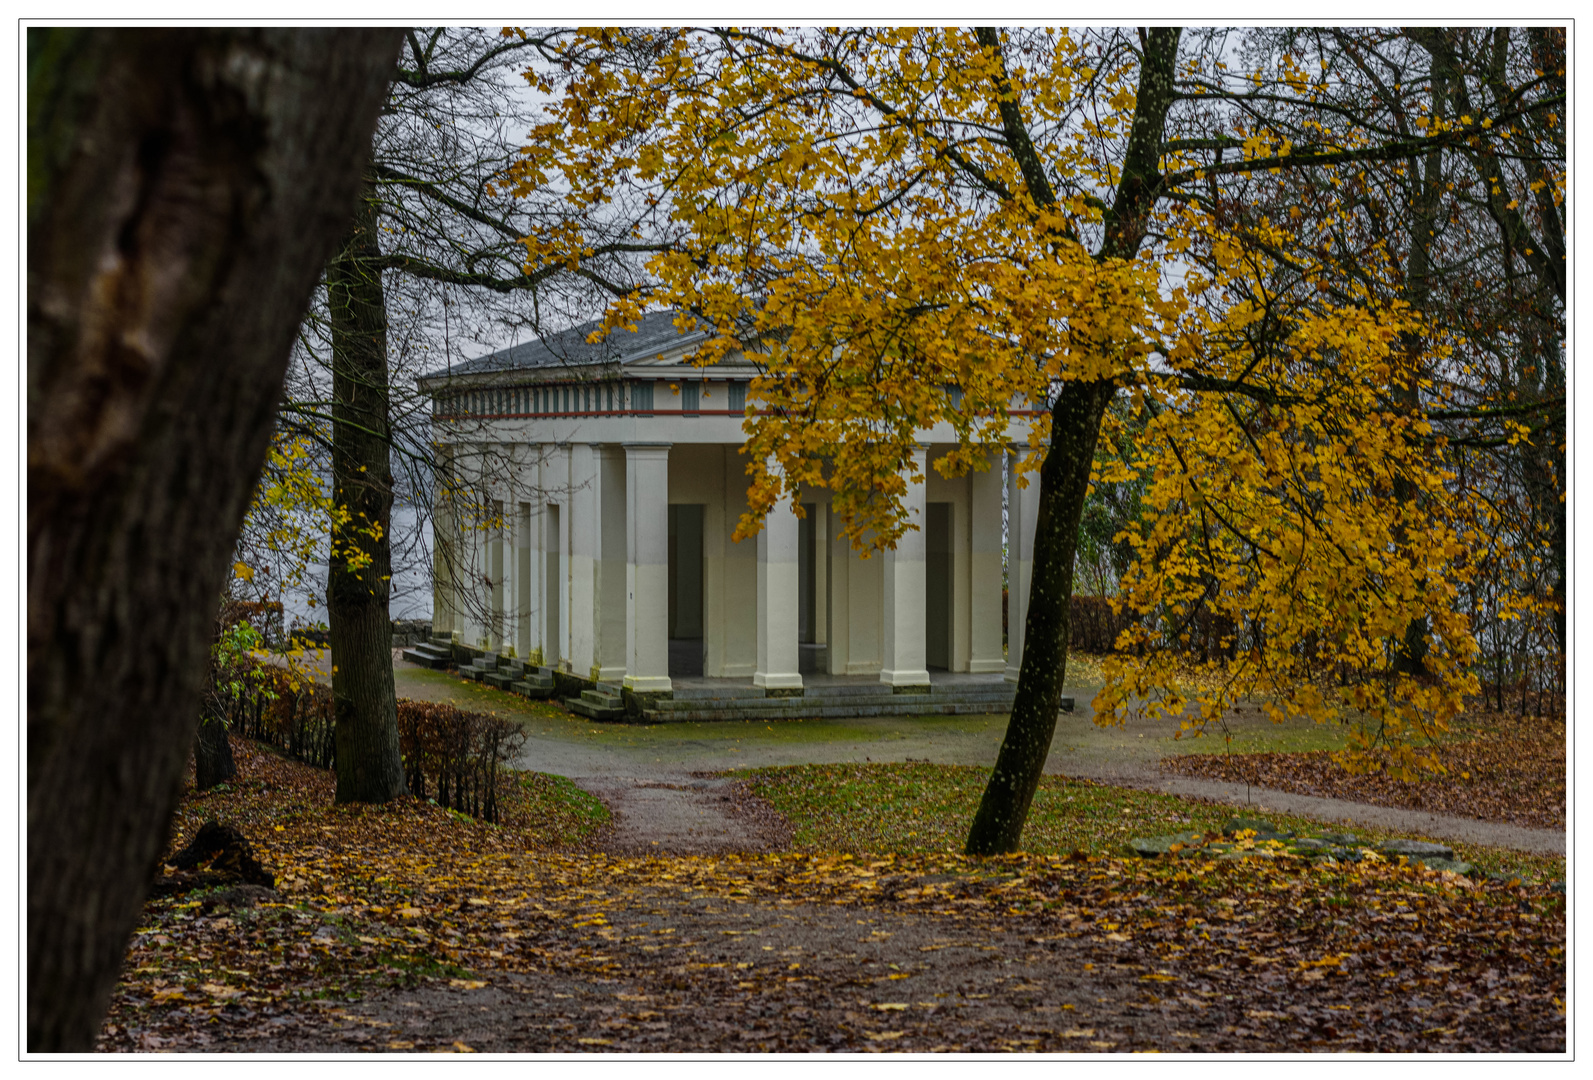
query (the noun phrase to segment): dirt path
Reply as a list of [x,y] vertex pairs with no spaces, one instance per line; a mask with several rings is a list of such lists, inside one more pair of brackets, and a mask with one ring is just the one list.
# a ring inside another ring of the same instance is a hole
[[[601,849],[619,853],[669,850],[679,854],[775,850],[780,837],[755,821],[757,803],[715,786],[701,774],[733,769],[802,764],[925,761],[941,764],[990,766],[1005,732],[1005,717],[989,716],[860,719],[772,724],[724,722],[642,726],[600,725],[540,706],[527,707],[523,699],[400,662],[395,669],[399,695],[428,700],[449,700],[471,709],[494,709],[522,717],[528,738],[519,765],[568,777],[606,801],[617,818]],[[1549,854],[1566,852],[1564,832],[1311,796],[1167,774],[1158,766],[1162,758],[1178,754],[1267,749],[1289,751],[1337,747],[1335,731],[1300,720],[1274,725],[1253,708],[1242,710],[1204,737],[1175,739],[1170,724],[1142,720],[1104,729],[1094,723],[1089,689],[1076,689],[1077,711],[1060,717],[1045,771],[1358,825],[1379,827],[1439,839]]]
[[604,800],[614,820],[588,843],[589,850],[616,855],[709,855],[730,852],[763,852],[784,850],[790,846],[791,826],[762,800],[750,794],[745,781],[708,775],[663,774],[653,777],[585,777],[577,781],[582,788]]
[[[1075,908],[1050,916],[995,909],[961,914],[915,910],[887,897],[869,904],[807,903],[683,893],[679,888],[616,889],[597,915],[518,918],[516,946],[543,956],[533,972],[481,972],[480,977],[373,991],[357,1000],[303,1001],[281,1012],[211,1026],[199,1050],[261,1053],[390,1051],[551,1052],[1158,1052],[1445,1051],[1564,1052],[1564,1023],[1547,996],[1562,991],[1521,957],[1510,961],[1514,992],[1496,1000],[1417,983],[1423,965],[1413,951],[1410,967],[1380,971],[1367,955],[1331,972],[1258,958],[1251,970],[1252,929],[1211,914],[1207,933],[1174,950],[1137,928],[1132,936],[1081,920]],[[1317,923],[1291,930],[1300,956],[1316,956],[1335,932]],[[1467,985],[1503,974],[1473,961]],[[1388,976],[1405,979],[1394,994]]]

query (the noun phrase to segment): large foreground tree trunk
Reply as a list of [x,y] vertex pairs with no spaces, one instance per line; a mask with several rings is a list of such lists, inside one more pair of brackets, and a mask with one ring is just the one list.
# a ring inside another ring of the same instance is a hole
[[332,329],[334,502],[348,517],[333,530],[327,592],[332,662],[336,748],[337,802],[385,802],[407,792],[398,739],[389,611],[392,486],[385,301],[378,262],[376,203],[363,197],[353,227],[328,271],[328,298]]
[[236,532],[265,452],[292,338],[317,274],[345,226],[400,37],[394,29],[30,29],[28,37],[28,570],[27,1051],[91,1050],[171,817],[194,732],[209,639]]
[[[1052,742],[1066,666],[1073,571],[1081,518],[1103,415],[1116,389],[1111,382],[1065,382],[1052,406],[1051,444],[1041,471],[1033,565],[1018,682],[1008,729],[965,845],[969,855],[1015,852]],[[1142,242],[1161,187],[1160,159],[1167,114],[1173,101],[1174,66],[1182,30],[1160,26],[1146,32],[1134,115],[1114,203],[1104,216],[1104,238],[1097,259],[1133,259]],[[1005,138],[1021,168],[1029,194],[1042,206],[1056,201],[1039,154],[1029,138],[1017,95],[1005,84],[997,84]],[[993,27],[975,31],[980,43],[999,52],[1000,41]]]

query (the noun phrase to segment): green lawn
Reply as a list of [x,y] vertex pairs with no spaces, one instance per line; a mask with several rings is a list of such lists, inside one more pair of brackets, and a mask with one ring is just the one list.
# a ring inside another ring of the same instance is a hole
[[[989,773],[987,768],[913,763],[792,766],[747,771],[755,790],[792,822],[799,849],[879,852],[960,851]],[[1296,831],[1328,829],[1349,832],[1371,841],[1398,835],[1428,838],[1365,827],[1323,823],[1287,814],[1256,813],[1185,798],[1048,775],[1038,789],[1024,833],[1024,848],[1032,853],[1063,854],[1078,850],[1093,854],[1124,854],[1124,842],[1133,837],[1192,831],[1214,831],[1230,818],[1242,814]],[[1515,874],[1534,881],[1563,880],[1565,859],[1454,843],[1457,856],[1490,871]]]
[[600,799],[580,788],[567,778],[539,772],[518,772],[519,789],[515,794],[516,809],[521,816],[521,824],[533,830],[543,845],[553,848],[563,848],[577,845],[611,820],[610,812]]

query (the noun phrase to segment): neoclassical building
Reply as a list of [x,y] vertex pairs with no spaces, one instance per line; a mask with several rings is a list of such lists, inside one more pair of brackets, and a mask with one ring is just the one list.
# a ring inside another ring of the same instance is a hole
[[[926,430],[917,456],[924,480],[911,486],[907,503],[915,524],[895,550],[863,559],[842,535],[825,489],[803,493],[804,517],[782,504],[755,539],[732,540],[747,494],[742,425],[753,367],[737,358],[701,369],[683,361],[705,334],[678,331],[672,313],[658,312],[594,345],[585,342],[596,323],[481,357],[418,380],[432,400],[434,433],[454,497],[438,498],[434,627],[464,643],[647,695],[667,695],[682,677],[736,680],[769,696],[795,696],[814,683],[877,681],[903,693],[928,688],[934,672],[1016,678],[1038,484],[1017,487],[1014,453],[996,454],[990,470],[948,480],[926,466],[954,439],[949,424]],[[1003,649],[1003,501],[1012,535],[1010,648]]]

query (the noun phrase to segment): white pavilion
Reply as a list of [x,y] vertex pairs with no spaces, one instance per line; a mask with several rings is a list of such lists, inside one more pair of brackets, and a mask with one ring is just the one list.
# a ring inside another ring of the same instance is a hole
[[[955,438],[948,424],[925,430],[916,454],[923,480],[910,486],[907,503],[914,524],[894,550],[863,559],[843,536],[824,489],[803,493],[804,517],[781,503],[755,538],[732,540],[748,492],[742,426],[753,365],[737,357],[703,368],[684,359],[706,334],[678,331],[673,312],[655,312],[595,345],[586,341],[596,323],[480,357],[418,380],[431,402],[440,469],[451,470],[457,498],[439,500],[435,521],[437,557],[433,626],[463,644],[653,698],[708,680],[734,680],[748,694],[791,698],[817,685],[876,683],[886,693],[930,692],[932,684],[1015,681],[1020,651],[1038,481],[1019,489],[1012,446],[993,456],[991,470],[947,480],[928,466]],[[1003,571],[1011,581],[1010,642],[1003,649]],[[1003,567],[1003,504],[1013,540],[1011,565]]]

